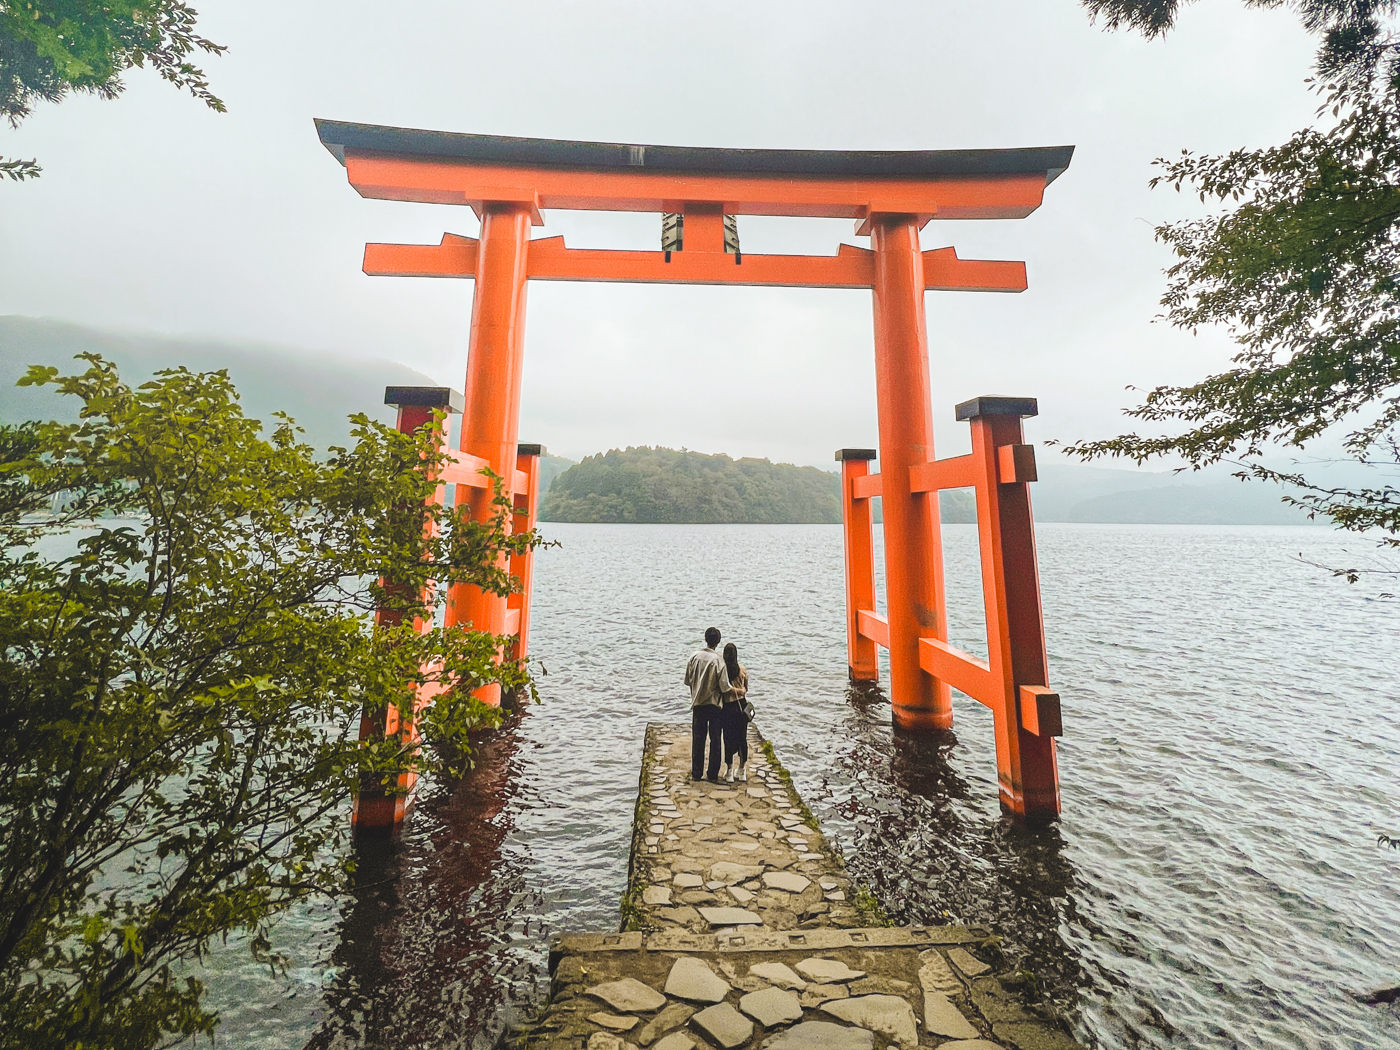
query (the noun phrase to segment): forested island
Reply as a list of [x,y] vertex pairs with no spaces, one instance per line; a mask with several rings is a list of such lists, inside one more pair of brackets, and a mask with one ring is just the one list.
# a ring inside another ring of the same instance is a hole
[[[759,459],[642,446],[592,455],[555,477],[542,502],[540,519],[553,522],[752,524],[809,523],[839,523],[841,518],[839,473]],[[961,493],[948,493],[943,507],[943,520],[974,520],[970,496],[966,508],[953,504]]]
[[838,476],[815,468],[773,463],[766,459],[742,458],[646,446],[611,451],[587,457],[555,478],[542,501],[541,518],[545,521],[627,523],[835,523],[841,520]]

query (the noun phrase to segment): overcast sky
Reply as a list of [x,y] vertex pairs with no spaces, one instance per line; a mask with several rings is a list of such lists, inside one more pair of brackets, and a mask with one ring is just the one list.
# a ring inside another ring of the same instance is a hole
[[[1031,288],[1019,295],[930,292],[927,299],[935,416],[942,455],[965,447],[952,405],[982,393],[1038,396],[1033,440],[1117,433],[1128,386],[1188,380],[1226,362],[1230,344],[1222,334],[1189,335],[1153,322],[1169,256],[1151,237],[1154,222],[1200,212],[1196,201],[1147,187],[1154,156],[1276,143],[1311,120],[1317,99],[1304,86],[1314,46],[1287,12],[1244,11],[1237,0],[1205,0],[1189,7],[1177,31],[1161,42],[1092,27],[1076,0],[924,0],[914,3],[735,2],[440,2],[206,0],[198,4],[204,34],[230,48],[206,68],[229,113],[218,115],[142,70],[117,102],[78,98],[39,107],[19,131],[0,130],[0,156],[37,156],[46,170],[38,182],[0,185],[0,313],[53,317],[104,327],[260,341],[321,352],[392,358],[461,389],[472,291],[470,281],[364,277],[359,269],[364,241],[437,242],[443,231],[477,234],[470,209],[361,200],[314,135],[313,117],[456,131],[629,142],[740,147],[910,149],[1076,145],[1074,162],[1027,221],[931,222],[923,246],[955,245],[963,258],[1025,259]],[[535,283],[530,292],[521,437],[573,458],[618,445],[656,444],[830,466],[834,448],[876,444],[870,299],[868,292]],[[656,247],[658,216],[551,212],[534,236],[565,235],[572,247]],[[868,246],[847,221],[741,218],[743,250],[833,253],[840,241]]]

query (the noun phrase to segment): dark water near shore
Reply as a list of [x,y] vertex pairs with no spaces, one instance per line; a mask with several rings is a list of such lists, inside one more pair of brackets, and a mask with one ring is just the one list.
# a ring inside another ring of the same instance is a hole
[[[230,1047],[486,1047],[544,991],[545,940],[552,931],[616,927],[644,723],[686,718],[682,666],[706,625],[719,624],[750,666],[762,727],[851,866],[899,921],[971,921],[995,926],[1011,959],[1025,958],[1089,1047],[1400,1047],[1400,1012],[1359,1005],[1347,993],[1400,982],[1400,855],[1375,847],[1377,831],[1400,831],[1398,710],[1400,605],[1373,600],[1374,587],[1340,585],[1298,558],[1335,563],[1368,545],[1315,528],[1049,525],[1038,527],[1052,681],[1064,696],[1063,822],[1041,833],[1018,830],[998,814],[990,713],[960,697],[955,735],[912,740],[891,733],[887,703],[848,692],[845,673],[839,529],[827,526],[545,526],[564,546],[540,555],[532,648],[545,667],[542,706],[529,710],[483,748],[478,769],[453,792],[428,792],[399,847],[361,858],[353,899],[291,915],[279,929],[294,966],[283,979],[228,950],[213,959],[213,999],[224,1015],[217,1043]],[[945,534],[954,640],[975,651],[981,628],[973,526],[948,526]]]

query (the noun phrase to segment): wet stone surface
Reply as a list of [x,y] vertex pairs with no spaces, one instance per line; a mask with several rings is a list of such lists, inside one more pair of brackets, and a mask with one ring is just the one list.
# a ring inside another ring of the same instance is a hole
[[748,782],[717,785],[689,780],[689,726],[652,724],[648,729],[622,933],[567,934],[556,939],[551,956],[551,999],[539,1017],[522,1031],[524,1050],[915,1050],[1076,1050],[1076,1043],[1016,994],[1013,975],[999,973],[991,932],[969,927],[887,928],[874,908],[862,915],[854,902],[860,899],[841,858],[808,823],[801,802],[765,755],[751,727]]

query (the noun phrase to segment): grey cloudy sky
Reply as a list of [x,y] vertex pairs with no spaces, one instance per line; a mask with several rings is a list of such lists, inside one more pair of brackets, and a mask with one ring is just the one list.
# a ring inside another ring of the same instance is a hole
[[[732,2],[293,2],[204,0],[200,28],[231,51],[206,66],[230,113],[215,115],[146,72],[134,71],[119,102],[79,98],[40,108],[18,131],[0,131],[0,156],[38,156],[46,171],[38,182],[0,186],[0,312],[61,318],[92,325],[267,342],[358,357],[386,356],[461,388],[472,287],[469,281],[367,278],[358,271],[364,241],[436,242],[444,230],[474,235],[478,224],[469,209],[360,200],[314,135],[312,117],[497,134],[708,146],[913,149],[1076,144],[1074,164],[1048,191],[1044,207],[1027,221],[930,223],[924,247],[954,244],[962,257],[1025,259],[1031,288],[1020,295],[929,293],[930,350],[940,452],[959,452],[965,439],[951,416],[954,402],[986,392],[1040,397],[1034,440],[1116,433],[1127,386],[1186,380],[1225,363],[1230,345],[1222,334],[1190,335],[1153,323],[1168,256],[1152,239],[1152,223],[1200,211],[1195,201],[1147,188],[1153,156],[1274,143],[1311,119],[1317,100],[1304,86],[1314,47],[1287,12],[1244,11],[1237,0],[1208,0],[1189,7],[1176,33],[1156,42],[1092,27],[1076,0],[924,0],[916,3]],[[869,293],[852,291],[690,288],[536,283],[530,293],[522,436],[571,457],[626,444],[659,444],[829,466],[833,448],[876,443]],[[839,241],[866,245],[846,221],[741,218],[744,251],[834,252]],[[657,216],[549,213],[536,237],[564,233],[573,247],[655,247]]]

